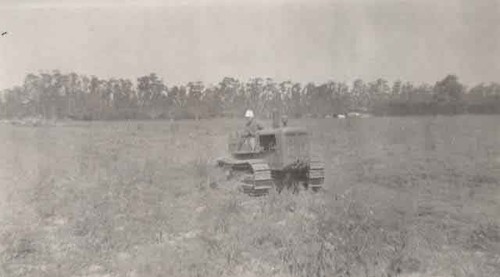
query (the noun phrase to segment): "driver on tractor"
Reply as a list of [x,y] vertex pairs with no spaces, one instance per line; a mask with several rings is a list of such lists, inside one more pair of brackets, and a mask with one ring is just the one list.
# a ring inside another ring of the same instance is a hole
[[258,130],[262,130],[263,126],[261,125],[255,120],[253,111],[251,110],[247,110],[245,114],[245,116],[247,119],[247,123],[245,124],[245,128],[242,134],[241,135],[240,141],[238,149],[242,150],[241,149],[244,143],[248,143],[251,150],[251,151],[255,151],[256,143],[256,134]]

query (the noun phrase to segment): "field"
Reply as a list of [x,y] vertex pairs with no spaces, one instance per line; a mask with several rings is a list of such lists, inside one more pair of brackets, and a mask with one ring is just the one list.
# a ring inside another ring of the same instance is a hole
[[457,116],[453,117],[434,117],[319,119],[292,120],[289,125],[305,125],[312,133],[313,152],[326,160],[326,178],[324,190],[318,193],[304,191],[295,196],[287,192],[252,199],[233,190],[210,186],[213,159],[226,154],[226,135],[242,125],[243,121],[219,119],[215,120],[167,122],[98,122],[90,123],[62,122],[55,126],[29,127],[0,124],[0,276],[349,276],[500,276],[500,116]]

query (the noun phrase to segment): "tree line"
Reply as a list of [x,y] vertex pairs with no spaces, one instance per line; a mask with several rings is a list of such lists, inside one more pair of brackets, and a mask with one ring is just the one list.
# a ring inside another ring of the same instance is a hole
[[409,82],[396,81],[391,83],[381,78],[369,83],[357,78],[350,86],[344,82],[330,81],[318,84],[312,83],[303,84],[291,81],[277,82],[270,78],[253,78],[244,82],[228,76],[215,85],[207,85],[202,82],[190,82],[186,84],[170,86],[154,73],[137,78],[135,83],[128,79],[101,79],[97,77],[81,75],[74,73],[64,74],[58,71],[48,73],[28,74],[21,85],[2,91],[0,102],[0,116],[4,118],[41,117],[49,119],[102,120],[145,119],[192,119],[222,117],[240,117],[246,109],[252,109],[261,117],[269,117],[273,109],[278,109],[283,113],[293,117],[322,117],[355,112],[364,112],[376,115],[413,115],[479,113],[496,114],[500,113],[500,83],[481,84],[468,88],[460,83],[457,75],[449,75],[432,85],[428,84],[415,85]]

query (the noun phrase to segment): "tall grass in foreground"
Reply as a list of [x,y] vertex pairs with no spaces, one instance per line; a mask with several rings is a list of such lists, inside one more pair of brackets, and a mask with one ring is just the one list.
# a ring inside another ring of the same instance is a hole
[[[11,171],[8,202],[9,212],[2,212],[0,228],[0,276],[311,276],[407,276],[412,273],[424,276],[499,276],[500,230],[495,212],[499,177],[491,163],[498,153],[495,134],[474,124],[454,126],[445,119],[426,122],[420,120],[388,123],[381,119],[374,122],[355,121],[338,124],[331,133],[318,132],[330,128],[328,121],[315,121],[309,125],[316,130],[313,142],[318,153],[326,153],[328,176],[324,191],[318,193],[304,192],[294,195],[287,191],[258,198],[252,198],[221,186],[211,186],[212,158],[225,153],[225,143],[219,135],[226,126],[214,123],[205,127],[187,123],[172,131],[171,126],[139,124],[91,126],[86,128],[50,129],[37,133],[30,129],[12,129],[12,138],[3,136],[10,144],[0,146],[10,164],[17,165]],[[477,132],[476,137],[467,135],[471,132]]]

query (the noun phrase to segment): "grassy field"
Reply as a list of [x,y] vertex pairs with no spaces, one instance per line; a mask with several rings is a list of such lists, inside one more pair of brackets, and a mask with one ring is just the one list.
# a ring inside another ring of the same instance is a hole
[[2,124],[0,131],[0,276],[332,276],[500,276],[500,117],[476,116],[451,117],[429,117],[298,120],[289,124],[307,126],[312,133],[313,152],[325,160],[326,170],[325,189],[319,193],[302,192],[298,195],[272,193],[266,197],[252,198],[233,191],[209,187],[212,159],[226,155],[226,134],[243,125],[241,120],[216,120],[176,122],[106,122],[84,123],[64,122],[54,126],[32,128]]

